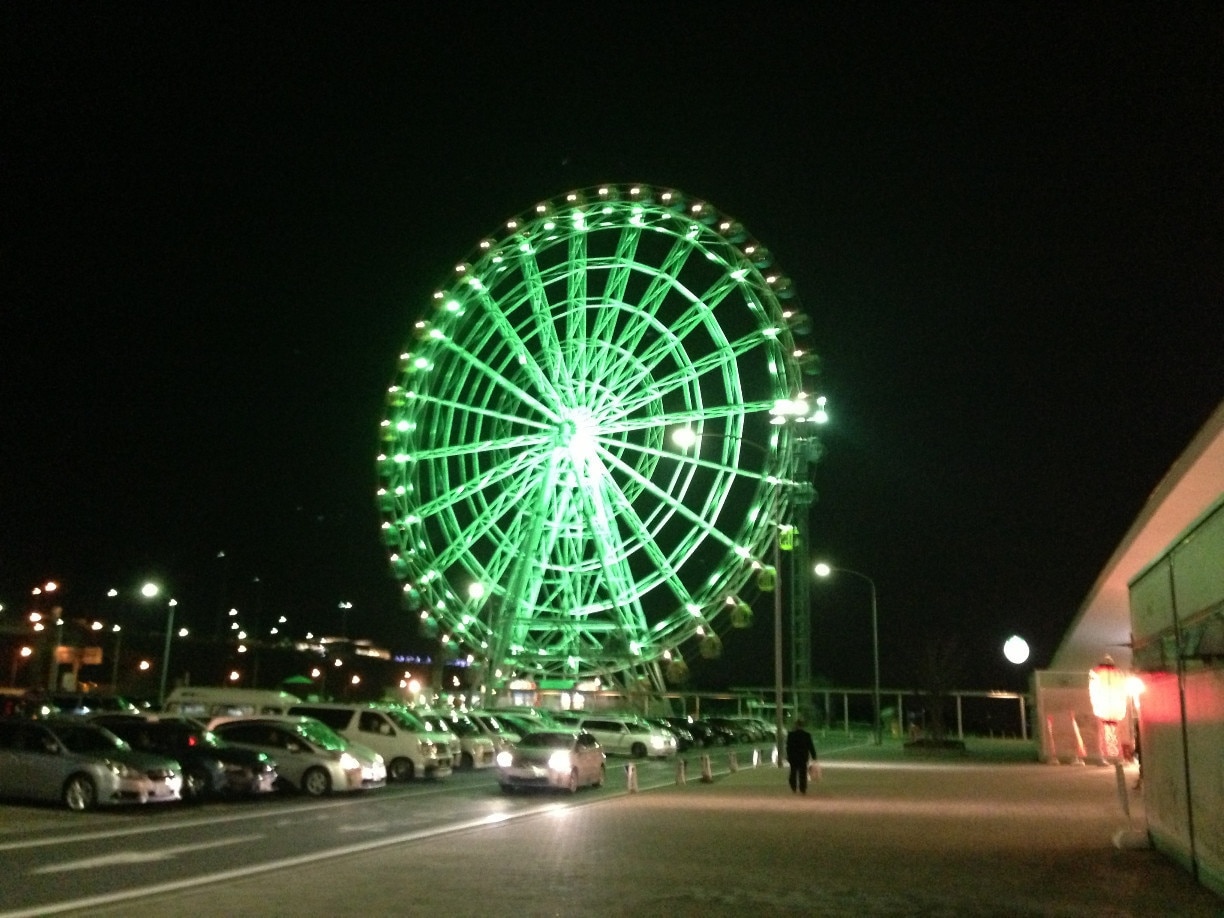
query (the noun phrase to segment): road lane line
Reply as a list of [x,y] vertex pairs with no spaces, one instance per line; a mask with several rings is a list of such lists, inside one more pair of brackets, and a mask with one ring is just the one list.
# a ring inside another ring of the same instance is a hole
[[[0,913],[0,918],[31,918],[113,904],[124,901],[177,892],[210,884],[242,879],[273,871],[297,867],[335,858],[493,825],[499,825],[511,820],[527,818],[555,812],[558,806],[554,803],[507,815],[503,814],[486,815],[448,825],[414,831],[387,838],[354,843],[275,861],[188,878],[55,903],[46,903]],[[589,804],[570,804],[566,806],[580,806]]]
[[90,858],[39,867],[27,872],[34,874],[46,874],[98,868],[117,865],[126,865],[169,860],[181,854],[261,840],[266,837],[262,834],[257,834],[155,850],[125,850]]

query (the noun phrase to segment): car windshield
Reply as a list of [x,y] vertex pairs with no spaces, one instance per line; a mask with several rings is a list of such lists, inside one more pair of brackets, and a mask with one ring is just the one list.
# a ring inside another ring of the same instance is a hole
[[416,732],[426,729],[426,725],[421,722],[416,716],[406,711],[399,709],[388,709],[382,712],[399,726],[411,731]]
[[529,734],[523,738],[519,744],[521,747],[534,748],[569,748],[574,741],[572,734],[551,732],[538,732]]
[[106,729],[82,725],[54,726],[53,731],[67,749],[75,753],[104,753],[130,749],[129,745]]
[[478,727],[472,722],[464,718],[451,718],[448,722],[449,729],[453,732],[462,737],[474,735],[480,732]]
[[331,751],[343,751],[348,749],[348,743],[331,728],[319,721],[309,720],[300,724],[297,729],[300,734],[314,744]]
[[424,723],[427,730],[445,733],[450,733],[449,722],[442,719],[434,715],[427,715],[420,718]]

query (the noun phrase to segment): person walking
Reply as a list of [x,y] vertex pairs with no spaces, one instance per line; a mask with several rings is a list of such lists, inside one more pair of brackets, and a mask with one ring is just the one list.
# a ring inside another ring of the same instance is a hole
[[797,718],[792,729],[788,733],[786,739],[786,755],[790,768],[788,781],[792,792],[807,794],[808,784],[808,762],[817,759],[817,752],[812,735],[804,728],[803,718]]

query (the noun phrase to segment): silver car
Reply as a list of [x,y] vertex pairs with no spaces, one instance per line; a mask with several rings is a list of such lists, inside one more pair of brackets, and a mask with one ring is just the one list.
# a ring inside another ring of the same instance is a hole
[[90,810],[97,806],[127,803],[173,802],[181,799],[181,769],[178,762],[164,756],[136,751],[108,730],[80,720],[40,720],[0,719],[0,796],[59,802],[75,811]]
[[288,715],[271,715],[262,717],[214,718],[208,724],[210,729],[225,742],[266,752],[276,760],[278,777],[295,789],[310,796],[322,796],[333,792],[354,791],[384,786],[387,778],[386,766],[382,756],[362,745],[348,741],[324,723],[311,717]]
[[500,751],[497,755],[498,780],[502,790],[508,793],[518,788],[558,788],[574,792],[581,786],[588,785],[600,787],[605,781],[605,755],[598,742],[591,734],[583,732],[547,731],[526,734],[514,747]]

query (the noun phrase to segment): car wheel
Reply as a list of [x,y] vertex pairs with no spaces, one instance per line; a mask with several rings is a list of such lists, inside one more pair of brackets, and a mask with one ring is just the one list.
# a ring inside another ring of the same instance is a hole
[[570,773],[566,788],[569,793],[576,793],[579,786],[579,777],[577,768],[573,768]]
[[475,769],[473,756],[469,753],[463,753],[461,756],[460,767],[465,770]]
[[392,760],[388,768],[388,775],[392,781],[403,782],[409,781],[413,779],[415,771],[414,763],[409,758],[399,757]]
[[70,776],[63,788],[62,800],[66,807],[75,812],[83,812],[95,808],[97,801],[97,793],[95,783],[89,776],[82,774]]
[[601,764],[596,780],[593,782],[593,786],[598,788],[603,786],[606,778],[606,770],[605,766]]
[[500,788],[503,794],[511,794],[515,791],[515,787],[510,784],[501,784]]
[[184,771],[183,776],[182,790],[184,799],[193,802],[199,802],[207,796],[210,785],[209,775],[201,769],[193,768]]
[[645,745],[639,742],[640,743],[634,743],[631,748],[631,755],[635,758],[644,758],[647,754],[647,750]]
[[305,772],[301,781],[301,790],[306,794],[313,797],[319,797],[328,794],[331,789],[331,779],[325,769],[318,767],[312,767]]

